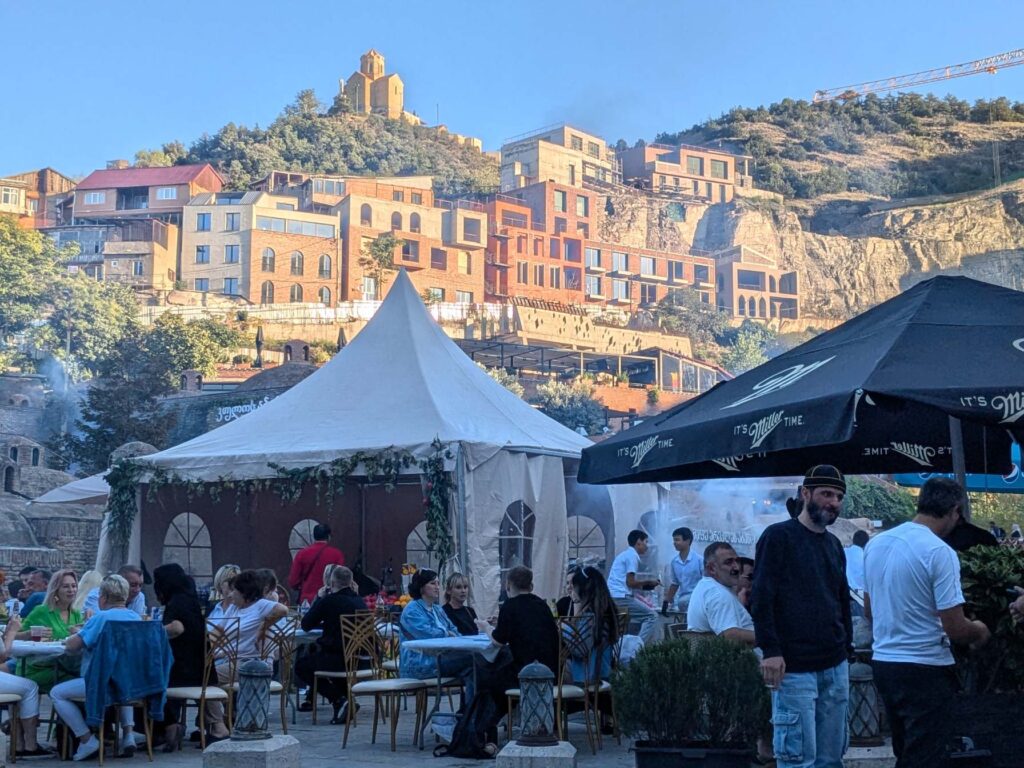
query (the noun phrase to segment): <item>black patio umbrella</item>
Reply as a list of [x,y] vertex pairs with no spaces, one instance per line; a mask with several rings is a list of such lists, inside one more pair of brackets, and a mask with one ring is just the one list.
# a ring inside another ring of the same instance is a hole
[[[1006,473],[1011,470],[1010,443],[1024,437],[1024,293],[962,277],[937,277],[921,283],[898,296],[728,382],[583,451],[578,480],[589,483],[621,483],[687,479],[802,475],[813,464],[833,463],[847,473],[952,472]],[[954,468],[954,444],[965,461]]]

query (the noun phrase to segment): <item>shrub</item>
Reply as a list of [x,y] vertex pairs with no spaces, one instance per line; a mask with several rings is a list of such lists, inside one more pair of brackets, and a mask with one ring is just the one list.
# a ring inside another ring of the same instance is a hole
[[232,357],[232,363],[236,365],[240,365],[247,364],[251,363],[251,357],[246,354],[239,354]]

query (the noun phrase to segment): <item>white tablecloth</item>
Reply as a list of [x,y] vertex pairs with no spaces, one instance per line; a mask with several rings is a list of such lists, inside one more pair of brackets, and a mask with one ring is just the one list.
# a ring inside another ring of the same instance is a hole
[[403,641],[402,645],[411,650],[415,650],[430,656],[437,656],[445,653],[462,652],[468,652],[480,654],[489,661],[493,661],[501,647],[493,644],[487,635],[482,634],[474,636],[461,636]]
[[26,640],[13,640],[10,656],[17,658],[38,657],[55,657],[65,654],[65,649],[63,643],[58,641],[42,641],[38,642]]

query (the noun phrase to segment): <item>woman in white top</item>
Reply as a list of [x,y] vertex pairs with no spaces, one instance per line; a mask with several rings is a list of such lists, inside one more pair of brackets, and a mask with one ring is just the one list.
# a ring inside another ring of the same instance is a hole
[[211,593],[211,602],[208,606],[207,613],[207,618],[213,620],[223,617],[228,609],[232,604],[230,594],[231,590],[230,585],[231,580],[241,572],[240,566],[232,564],[225,564],[220,567],[216,573],[213,582],[213,589]]

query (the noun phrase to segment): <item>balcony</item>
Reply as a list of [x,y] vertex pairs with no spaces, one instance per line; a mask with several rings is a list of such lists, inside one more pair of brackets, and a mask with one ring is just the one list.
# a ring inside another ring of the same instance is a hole
[[641,273],[633,278],[642,282],[646,282],[665,283],[669,281],[667,276],[649,273]]
[[590,262],[586,264],[586,272],[594,274],[603,274],[608,273],[606,269],[598,263]]
[[485,253],[485,264],[499,268],[506,269],[510,267],[510,260],[507,254],[506,255],[493,253]]

